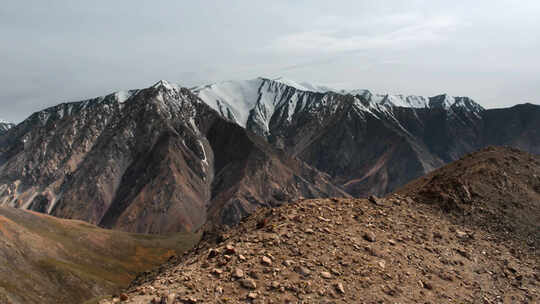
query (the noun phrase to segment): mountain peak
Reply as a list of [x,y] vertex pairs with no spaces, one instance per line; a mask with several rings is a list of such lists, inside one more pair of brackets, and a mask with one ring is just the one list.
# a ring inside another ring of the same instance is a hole
[[164,79],[160,80],[153,85],[152,88],[164,88],[167,90],[179,90],[179,86],[177,84],[171,83],[166,80],[162,80]]

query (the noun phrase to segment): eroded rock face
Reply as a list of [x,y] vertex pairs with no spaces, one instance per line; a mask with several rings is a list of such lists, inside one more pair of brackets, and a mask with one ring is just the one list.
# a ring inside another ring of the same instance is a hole
[[212,222],[231,224],[253,211],[256,206],[282,203],[299,196],[347,196],[331,184],[327,176],[271,148],[269,144],[234,124],[223,119],[188,90],[161,81],[152,87],[120,95],[114,94],[83,102],[64,104],[35,113],[0,139],[0,204],[38,211],[65,218],[80,219],[109,228],[148,233],[163,233],[197,229],[206,222],[208,211]]

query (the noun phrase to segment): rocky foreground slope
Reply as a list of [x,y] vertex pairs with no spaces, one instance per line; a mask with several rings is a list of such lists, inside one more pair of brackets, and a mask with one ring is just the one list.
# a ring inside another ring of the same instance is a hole
[[[273,209],[260,209],[231,230],[206,234],[202,243],[178,260],[165,265],[158,270],[140,275],[126,292],[113,299],[104,299],[101,303],[121,300],[130,303],[406,303],[537,303],[540,299],[539,217],[540,213],[540,157],[506,148],[490,148],[469,156],[405,187],[396,193],[380,199],[322,199],[302,200]],[[525,213],[529,215],[524,219],[518,218]]]
[[84,222],[60,219],[39,213],[6,207],[0,207],[0,304],[37,303],[80,303],[100,295],[115,292],[127,286],[137,273],[150,269],[165,262],[172,256],[178,255],[191,248],[200,239],[200,234],[180,233],[166,236],[135,234],[102,229]]

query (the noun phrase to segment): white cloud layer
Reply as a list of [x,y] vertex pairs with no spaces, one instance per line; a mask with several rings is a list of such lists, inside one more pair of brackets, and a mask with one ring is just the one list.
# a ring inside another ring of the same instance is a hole
[[[356,34],[362,31],[362,27],[344,29],[334,28],[330,30],[323,29],[289,34],[277,38],[271,43],[270,48],[278,52],[315,53],[350,52],[354,51],[380,49],[398,49],[414,47],[418,47],[426,44],[435,44],[448,39],[447,34],[455,30],[458,25],[456,18],[449,16],[441,16],[431,17],[424,19],[420,18],[409,20],[410,15],[405,16],[395,16],[399,19],[404,17],[408,24],[400,25],[385,32],[368,34]],[[386,18],[389,23],[380,26],[393,24],[397,22],[392,18]],[[344,31],[350,32],[344,36]]]
[[540,103],[540,1],[480,0],[429,1],[423,0],[370,0],[358,1],[294,0],[254,1],[250,0],[162,1],[126,0],[108,1],[34,0],[6,0],[0,7],[0,118],[18,122],[33,112],[61,102],[91,97],[122,89],[146,87],[159,79],[167,79],[187,86],[230,79],[247,79],[259,76],[276,77],[280,76],[347,89],[368,88],[378,92],[429,95],[445,92],[454,95],[468,95],[487,107],[507,106],[524,102]]

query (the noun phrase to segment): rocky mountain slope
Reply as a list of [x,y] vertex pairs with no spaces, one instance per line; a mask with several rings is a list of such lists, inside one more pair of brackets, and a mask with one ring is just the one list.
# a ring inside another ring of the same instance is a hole
[[444,95],[430,97],[374,94],[366,90],[343,91],[282,79],[257,78],[253,80],[228,82],[187,89],[162,81],[146,89],[120,92],[81,102],[66,103],[37,112],[21,123],[0,135],[0,205],[33,210],[65,218],[80,219],[105,227],[137,232],[162,233],[177,231],[195,231],[207,222],[214,224],[234,224],[260,206],[276,206],[300,197],[357,196],[382,195],[463,155],[489,145],[509,145],[540,154],[540,106],[527,104],[505,109],[486,110],[469,98]]
[[0,119],[0,135],[4,134],[6,132],[14,126],[16,125],[14,124]]
[[[540,210],[540,157],[507,148],[489,148],[440,169],[384,198],[356,199],[324,199],[302,200],[273,209],[262,208],[230,230],[223,232],[207,233],[201,243],[187,254],[157,270],[140,275],[120,298],[102,299],[101,304],[121,300],[130,303],[401,303],[535,303],[540,301],[540,263],[538,229]],[[526,212],[528,216],[524,219],[519,218]]]
[[446,94],[431,97],[375,94],[367,90],[341,91],[321,89],[311,85],[298,85],[290,80],[257,78],[247,81],[226,82],[195,88],[194,92],[223,116],[266,138],[270,143],[316,168],[331,175],[335,184],[341,186],[349,193],[356,196],[388,193],[409,181],[458,158],[463,155],[489,145],[510,145],[535,153],[540,153],[540,106],[528,104],[506,109],[485,109],[468,97],[452,97]]
[[79,219],[105,227],[135,232],[160,233],[197,230],[207,221],[218,224],[232,224],[261,205],[278,205],[298,197],[348,196],[332,184],[330,178],[300,161],[272,148],[267,142],[247,132],[239,126],[224,119],[188,90],[161,80],[147,89],[116,93],[86,101],[62,104],[36,113],[0,137],[0,205],[33,210],[64,218]]
[[460,160],[433,172],[408,184],[397,191],[398,194],[410,196],[417,201],[427,204],[435,204],[450,215],[461,225],[484,229],[498,235],[503,239],[510,238],[536,248],[540,248],[540,157],[512,148],[491,147],[466,155]]
[[200,235],[183,233],[166,236],[135,234],[102,229],[81,221],[65,220],[38,213],[0,206],[0,303],[79,303],[104,294],[112,294],[127,286],[137,273],[153,268],[165,262],[172,256],[178,255],[190,248],[199,240]]

